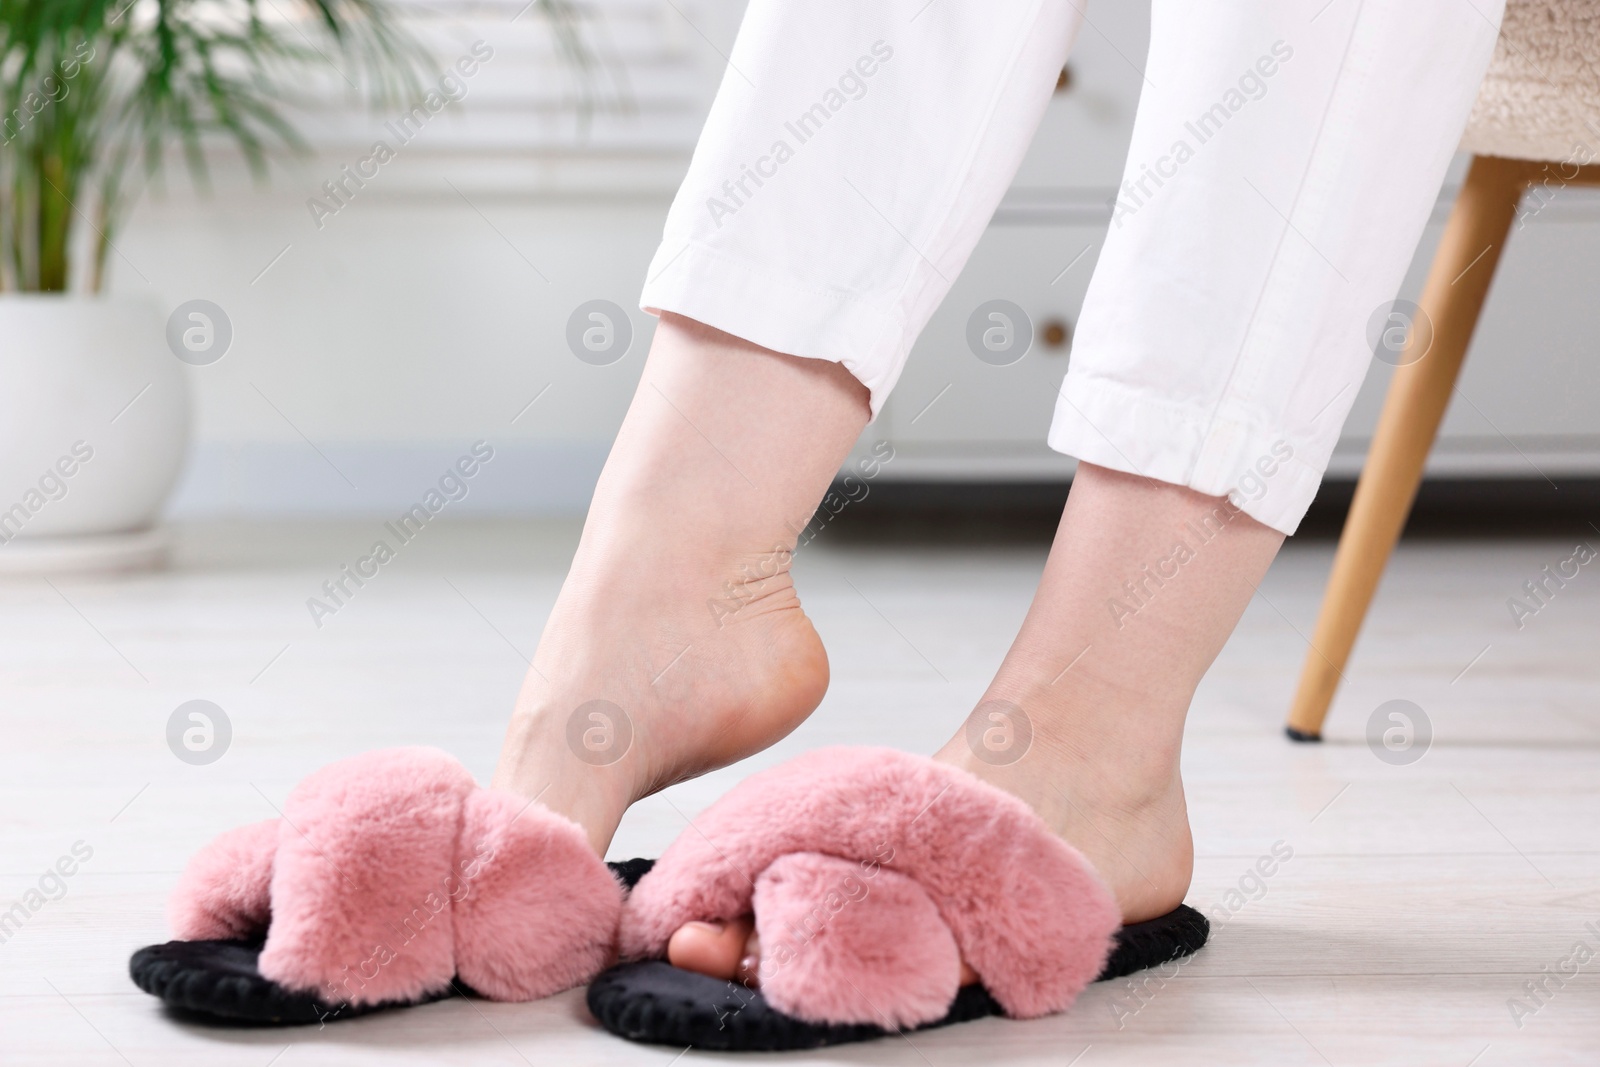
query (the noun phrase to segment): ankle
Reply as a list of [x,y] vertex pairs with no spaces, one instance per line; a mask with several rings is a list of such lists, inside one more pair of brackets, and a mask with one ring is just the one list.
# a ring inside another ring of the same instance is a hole
[[1102,795],[1125,795],[1132,804],[1142,796],[1161,796],[1178,775],[1184,719],[1193,690],[1174,685],[1131,684],[1124,679],[1103,677],[1087,656],[1065,671],[1055,664],[1032,670],[1010,658],[946,749],[953,759],[1000,767],[1033,763],[1071,774],[1072,780],[1088,782]]
[[513,792],[577,822],[583,828],[595,853],[604,856],[616,827],[635,795],[634,772],[625,763],[629,754],[610,764],[587,762],[573,753],[566,717],[555,712],[553,703],[528,699],[529,686],[525,685],[508,725],[500,756],[491,783],[493,788]]
[[958,767],[1028,803],[1049,824],[1058,830],[1091,812],[1096,819],[1137,822],[1154,813],[1168,813],[1183,805],[1183,786],[1177,762],[1119,754],[1086,759],[1074,751],[1034,739],[1027,752],[1013,763],[996,762],[992,752],[975,750],[963,735],[956,737],[937,753],[934,758]]

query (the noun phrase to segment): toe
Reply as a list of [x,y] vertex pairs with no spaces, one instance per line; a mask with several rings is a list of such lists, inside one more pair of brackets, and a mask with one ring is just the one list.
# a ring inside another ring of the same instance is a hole
[[752,919],[743,918],[722,922],[692,921],[681,926],[670,938],[667,949],[668,960],[676,967],[717,978],[730,979],[740,976],[741,964],[750,953],[748,943],[752,937],[754,926]]

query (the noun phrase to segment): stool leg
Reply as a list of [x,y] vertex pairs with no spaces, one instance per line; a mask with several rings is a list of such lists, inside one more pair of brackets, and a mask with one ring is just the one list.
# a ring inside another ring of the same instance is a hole
[[[1396,369],[1349,512],[1287,724],[1287,735],[1296,740],[1319,741],[1324,720],[1389,557],[1403,529],[1422,477],[1423,467],[1445,411],[1523,191],[1536,164],[1492,157],[1475,157],[1431,267],[1421,302],[1421,323],[1432,323],[1432,344],[1423,357]],[[1414,359],[1413,345],[1428,342],[1426,325],[1413,329],[1403,360]]]

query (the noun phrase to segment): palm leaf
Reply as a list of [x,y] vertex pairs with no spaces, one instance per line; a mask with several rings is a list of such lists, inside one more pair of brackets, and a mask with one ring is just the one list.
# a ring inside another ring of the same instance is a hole
[[169,149],[176,148],[190,177],[201,190],[209,186],[207,150],[217,140],[231,144],[257,178],[265,177],[272,155],[306,149],[286,111],[294,83],[324,64],[333,64],[351,83],[351,94],[379,107],[416,93],[429,58],[385,0],[0,0],[0,289],[61,290],[69,285],[71,237],[79,221],[97,229],[90,288],[103,282],[107,248],[139,188],[162,177]]

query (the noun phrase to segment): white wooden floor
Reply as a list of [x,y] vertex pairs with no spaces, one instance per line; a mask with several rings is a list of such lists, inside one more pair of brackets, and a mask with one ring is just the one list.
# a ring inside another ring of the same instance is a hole
[[[993,1020],[785,1061],[867,1064],[1364,1064],[1594,1064],[1600,1039],[1600,565],[1591,564],[1518,632],[1505,601],[1594,531],[1576,529],[1569,540],[1412,544],[1397,557],[1322,746],[1290,746],[1280,729],[1330,556],[1326,543],[1287,547],[1196,703],[1184,758],[1200,858],[1190,902],[1218,919],[1231,886],[1251,891],[1198,958],[1136,996],[1125,982],[1093,987],[1069,1015],[1026,1023]],[[308,525],[217,524],[181,528],[178,565],[166,574],[119,580],[16,579],[0,587],[0,912],[81,840],[93,856],[0,947],[0,1062],[10,1065],[642,1064],[666,1067],[681,1050],[626,1045],[594,1027],[576,991],[527,1006],[457,1000],[312,1030],[217,1030],[172,1022],[125,977],[129,952],[165,936],[161,904],[187,854],[223,828],[268,816],[299,777],[332,759],[376,746],[428,742],[456,752],[481,777],[490,771],[506,713],[576,537],[574,526],[487,521],[431,527],[318,631],[303,601],[380,534],[374,522]],[[831,650],[834,688],[813,720],[751,768],[824,743],[880,743],[929,752],[961,720],[999,659],[1026,605],[1044,550],[848,547],[822,537],[798,561],[803,598]],[[653,854],[748,768],[733,768],[640,805],[623,825],[615,855]],[[232,720],[232,745],[217,763],[191,767],[168,751],[164,730],[174,707],[192,698],[216,701]],[[1434,725],[1432,748],[1411,766],[1381,762],[1363,740],[1369,713],[1396,697],[1421,705]],[[1598,955],[1535,1001],[1523,983],[1568,961],[1581,943]],[[1258,884],[1249,872],[1277,843],[1293,857]],[[1513,1019],[1513,997],[1538,1010]]]

